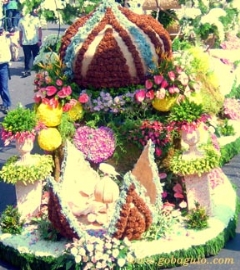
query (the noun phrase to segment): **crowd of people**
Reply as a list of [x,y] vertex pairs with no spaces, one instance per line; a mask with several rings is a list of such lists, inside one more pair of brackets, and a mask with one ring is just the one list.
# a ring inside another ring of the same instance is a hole
[[18,0],[3,0],[3,10],[2,25],[0,25],[0,95],[2,100],[2,104],[0,106],[0,110],[5,114],[7,114],[11,105],[11,100],[8,87],[8,82],[10,78],[10,70],[9,65],[11,61],[18,61],[18,54],[19,48],[22,48],[24,56],[24,69],[21,75],[22,79],[31,75],[31,64],[35,57],[38,55],[40,47],[42,43],[42,30],[40,21],[38,15],[38,7],[33,7],[31,12],[23,16],[18,8]]

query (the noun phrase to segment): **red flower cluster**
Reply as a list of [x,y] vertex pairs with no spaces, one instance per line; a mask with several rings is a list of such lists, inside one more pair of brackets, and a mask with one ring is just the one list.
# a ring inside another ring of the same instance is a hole
[[159,157],[166,153],[169,146],[170,146],[171,140],[171,131],[173,130],[173,126],[167,125],[164,124],[159,121],[155,120],[151,121],[152,120],[144,120],[139,127],[138,127],[134,130],[131,131],[131,135],[129,139],[132,140],[142,147],[144,147],[151,138],[152,141],[155,145],[155,153],[157,157]]

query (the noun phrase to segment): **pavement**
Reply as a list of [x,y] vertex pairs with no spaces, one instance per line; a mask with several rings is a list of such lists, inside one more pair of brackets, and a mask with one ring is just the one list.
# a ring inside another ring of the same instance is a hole
[[[185,269],[198,270],[236,270],[240,269],[240,217],[239,219],[238,226],[236,232],[236,237],[227,243],[225,247],[215,256],[207,259],[206,262],[196,265],[191,265],[175,268],[181,270]],[[9,82],[9,86],[12,103],[12,108],[15,108],[20,102],[25,106],[29,107],[33,105],[33,93],[34,88],[33,84],[34,80],[34,71],[31,76],[25,78],[21,78],[21,72],[24,66],[22,49],[20,47],[20,58],[18,62],[13,62],[11,66],[11,79]],[[224,165],[223,170],[237,188],[238,197],[240,194],[240,154],[234,157],[229,163]],[[0,213],[5,209],[7,205],[13,205],[16,203],[15,190],[14,186],[0,182]],[[0,140],[0,168],[9,157],[16,154],[15,145],[11,144],[5,148]],[[44,37],[50,34],[57,33],[63,33],[66,27],[62,26],[60,27],[56,24],[48,24],[47,28],[43,28],[43,35]],[[0,260],[0,270],[20,270],[16,268]],[[3,119],[4,115],[0,110],[0,123]],[[36,146],[33,151],[37,152],[38,150]],[[227,201],[227,196],[222,199]]]

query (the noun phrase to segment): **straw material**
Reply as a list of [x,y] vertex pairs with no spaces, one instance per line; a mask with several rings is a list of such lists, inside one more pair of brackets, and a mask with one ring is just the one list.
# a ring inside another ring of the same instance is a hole
[[181,30],[180,25],[178,21],[175,21],[175,22],[167,27],[166,29],[169,33],[172,40],[173,39],[177,36],[179,35]]
[[155,10],[159,7],[164,10],[169,9],[177,9],[181,7],[178,1],[179,0],[144,0],[143,3],[143,7],[142,5],[143,10]]

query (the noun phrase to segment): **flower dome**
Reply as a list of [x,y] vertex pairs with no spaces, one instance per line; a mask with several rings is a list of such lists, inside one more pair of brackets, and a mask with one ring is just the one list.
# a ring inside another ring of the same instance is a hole
[[171,41],[168,33],[159,22],[149,15],[139,15],[111,0],[103,0],[99,6],[91,13],[76,20],[66,31],[61,40],[60,56],[66,66],[66,73],[71,76],[76,83],[82,87],[106,88],[117,87],[125,87],[131,85],[143,84],[149,69],[153,69],[161,59],[161,55],[172,56]]

